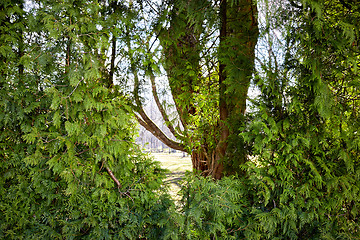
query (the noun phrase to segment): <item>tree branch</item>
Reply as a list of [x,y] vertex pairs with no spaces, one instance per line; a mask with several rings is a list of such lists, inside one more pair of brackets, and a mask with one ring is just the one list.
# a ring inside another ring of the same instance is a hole
[[[180,143],[174,141],[167,137],[160,129],[147,115],[143,109],[139,94],[140,84],[138,74],[134,60],[130,54],[129,53],[130,61],[130,67],[132,72],[134,76],[134,88],[133,92],[135,103],[137,108],[136,111],[141,117],[141,119],[138,115],[134,114],[137,119],[137,120],[144,128],[150,132],[158,139],[166,145],[171,148],[182,151],[186,152],[184,146]],[[131,49],[131,45],[129,39],[127,42],[127,46],[130,51]]]
[[121,182],[115,177],[113,173],[108,166],[104,167],[106,168],[107,172],[109,175],[113,180],[116,184],[119,190],[121,190],[119,189],[123,186],[119,183]]
[[111,57],[110,70],[109,74],[108,87],[110,88],[112,87],[114,83],[113,81],[115,69],[115,65],[116,51],[116,37],[113,35],[111,42],[112,44],[112,50]]
[[186,152],[186,151],[183,145],[167,137],[158,127],[146,114],[143,110],[141,106],[138,112],[141,117],[135,114],[135,116],[140,125],[141,125],[147,130],[150,132],[158,139],[162,142],[169,147],[173,149],[182,151]]
[[150,77],[152,88],[153,97],[154,97],[156,104],[164,120],[166,125],[171,132],[175,137],[182,137],[180,133],[175,130],[169,119],[168,115],[167,115],[165,110],[161,104],[158,96],[155,81],[155,77],[153,73],[152,74],[151,72]]

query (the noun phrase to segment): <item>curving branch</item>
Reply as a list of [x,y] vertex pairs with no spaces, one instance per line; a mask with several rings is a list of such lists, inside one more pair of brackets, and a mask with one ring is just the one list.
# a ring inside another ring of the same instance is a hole
[[168,116],[166,112],[159,99],[157,92],[155,81],[155,77],[153,73],[151,71],[150,75],[150,79],[152,88],[152,93],[155,100],[157,106],[164,120],[166,125],[172,134],[176,137],[182,138],[183,136],[179,133],[181,132],[176,131],[174,127],[170,121]]
[[[183,144],[175,141],[169,138],[152,120],[148,117],[143,108],[141,100],[139,95],[140,87],[140,83],[138,73],[136,69],[136,65],[134,60],[131,54],[129,54],[130,62],[130,69],[133,74],[134,78],[134,87],[133,92],[135,103],[136,109],[135,111],[140,115],[139,117],[136,113],[135,116],[140,125],[150,132],[158,139],[166,145],[171,148],[182,151],[186,152]],[[127,40],[127,46],[130,51],[131,47],[130,40]],[[171,129],[175,132],[174,128]],[[157,97],[157,94],[153,95]],[[169,123],[171,121],[166,121]],[[155,90],[156,92],[156,87]],[[129,33],[129,29],[128,30]]]
[[171,148],[182,151],[186,152],[185,148],[184,148],[183,144],[182,144],[171,139],[167,137],[165,133],[163,133],[159,127],[148,117],[142,108],[141,106],[138,111],[140,115],[139,117],[136,113],[135,116],[140,125],[141,125],[147,130],[150,132],[158,139],[166,145]]
[[140,99],[139,92],[139,85],[140,85],[139,81],[138,74],[132,62],[132,71],[134,75],[134,94],[135,102],[137,110],[136,110],[140,117],[139,116],[135,114],[136,118],[140,125],[141,125],[147,130],[150,132],[158,139],[169,147],[178,150],[186,152],[184,147],[183,144],[177,142],[169,138],[147,115],[144,110]]
[[104,168],[108,171],[107,172],[112,179],[116,184],[119,190],[122,186],[120,183],[120,182],[115,176],[108,166],[107,166]]

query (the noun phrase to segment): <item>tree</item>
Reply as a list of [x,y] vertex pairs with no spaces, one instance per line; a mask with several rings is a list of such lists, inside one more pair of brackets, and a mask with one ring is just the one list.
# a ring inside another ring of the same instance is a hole
[[[156,61],[158,52],[152,50],[148,41],[145,45],[147,49],[143,60],[144,66],[139,66],[136,59],[133,55],[134,49],[129,42],[128,46],[132,73],[134,77],[134,95],[135,109],[139,123],[169,147],[191,154],[194,169],[199,170],[205,176],[211,176],[219,180],[224,174],[231,174],[240,173],[240,165],[246,161],[246,154],[245,145],[239,134],[244,127],[247,92],[254,69],[255,47],[258,38],[257,13],[256,4],[251,1],[244,0],[235,2],[227,1],[179,1],[169,2],[164,9],[160,9],[153,29],[159,39],[161,58]],[[153,96],[168,128],[179,141],[172,140],[161,131],[146,114],[142,107],[141,94],[141,84],[138,67],[143,69],[145,74],[150,80]],[[162,66],[168,79],[169,90],[173,98],[178,120],[171,119],[160,99],[156,82],[156,74],[162,73],[157,64]]]
[[[348,1],[312,0],[280,2],[265,1],[259,5],[263,15],[259,17],[260,36],[253,6],[245,1],[230,2],[182,1],[149,5],[148,1],[115,2],[79,0],[75,1],[35,1],[30,4],[24,1],[10,0],[0,2],[0,238],[72,239],[76,238],[171,239],[216,238],[279,239],[358,239],[360,228],[360,191],[359,94],[359,6]],[[134,109],[138,120],[165,142],[180,149],[192,152],[194,164],[203,174],[222,179],[218,180],[191,175],[182,190],[183,197],[176,210],[163,187],[161,180],[164,176],[158,165],[145,157],[134,143]],[[181,142],[171,140],[150,121],[143,109],[147,86],[153,91],[155,100],[168,127]],[[259,96],[252,100],[253,112],[244,116],[244,100],[251,75],[260,92]],[[163,102],[162,90],[170,91],[174,99],[173,109]],[[260,47],[266,49],[266,56],[253,54],[256,38]],[[245,147],[253,157],[244,164]],[[169,114],[172,110],[177,114],[177,121]],[[254,73],[254,57],[259,65]],[[228,177],[223,174],[245,173]],[[162,79],[160,74],[166,74],[169,79]],[[169,82],[168,88],[158,83]],[[243,20],[239,26],[235,16]]]

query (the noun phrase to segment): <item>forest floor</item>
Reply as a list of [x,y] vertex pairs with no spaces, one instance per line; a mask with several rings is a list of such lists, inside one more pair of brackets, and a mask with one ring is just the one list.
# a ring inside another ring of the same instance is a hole
[[192,164],[190,156],[186,156],[182,153],[151,153],[155,160],[160,162],[163,168],[168,169],[170,172],[166,174],[167,176],[165,183],[169,185],[169,191],[172,197],[176,200],[180,200],[180,197],[178,193],[181,188],[181,181],[185,175],[185,171],[192,171]]

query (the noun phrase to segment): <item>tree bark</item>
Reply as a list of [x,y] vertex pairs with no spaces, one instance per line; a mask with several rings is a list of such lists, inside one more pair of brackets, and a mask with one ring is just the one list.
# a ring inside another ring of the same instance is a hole
[[243,174],[239,166],[247,161],[245,146],[244,141],[239,135],[245,123],[246,100],[251,78],[254,70],[255,51],[258,35],[257,9],[251,0],[242,0],[230,5],[227,1],[221,1],[219,14],[220,24],[219,69],[219,122],[218,124],[220,132],[217,145],[215,149],[210,149],[205,146],[199,148],[192,151],[192,160],[194,169],[198,170],[205,176],[211,176],[215,179],[221,179],[224,175]]
[[257,9],[255,4],[250,0],[241,0],[230,6],[226,1],[222,1],[220,7],[220,16],[221,22],[219,56],[219,75],[220,95],[219,99],[220,123],[219,123],[221,131],[219,142],[217,148],[223,163],[223,173],[230,175],[237,173],[241,173],[240,165],[247,161],[244,141],[240,135],[245,119],[246,101],[251,78],[254,70],[255,52],[255,46],[257,42],[258,34]]
[[[196,32],[194,27],[188,19],[186,13],[180,11],[174,7],[170,22],[170,27],[162,32],[159,37],[163,49],[164,59],[164,67],[168,75],[171,91],[180,120],[184,127],[182,143],[183,151],[185,145],[194,146],[190,151],[193,167],[205,176],[211,176],[215,179],[219,179],[225,175],[241,173],[240,165],[246,161],[246,153],[243,139],[239,135],[244,124],[247,94],[254,68],[255,48],[258,36],[257,9],[251,0],[241,0],[231,4],[225,0],[220,2],[219,16],[220,20],[220,42],[218,53],[218,88],[219,93],[218,104],[219,120],[216,127],[211,127],[203,132],[203,139],[212,139],[215,134],[217,137],[215,147],[208,144],[193,144],[201,140],[193,138],[190,127],[192,123],[191,118],[200,112],[194,101],[197,86],[201,83],[200,76],[200,56],[201,48],[198,41],[200,34]],[[154,131],[152,124],[140,109],[139,113],[143,119],[138,121],[169,147],[173,144],[165,141],[161,131]],[[156,89],[153,79],[151,79],[155,100],[166,122],[170,122],[156,97]],[[175,133],[175,129],[170,125],[171,132]]]

